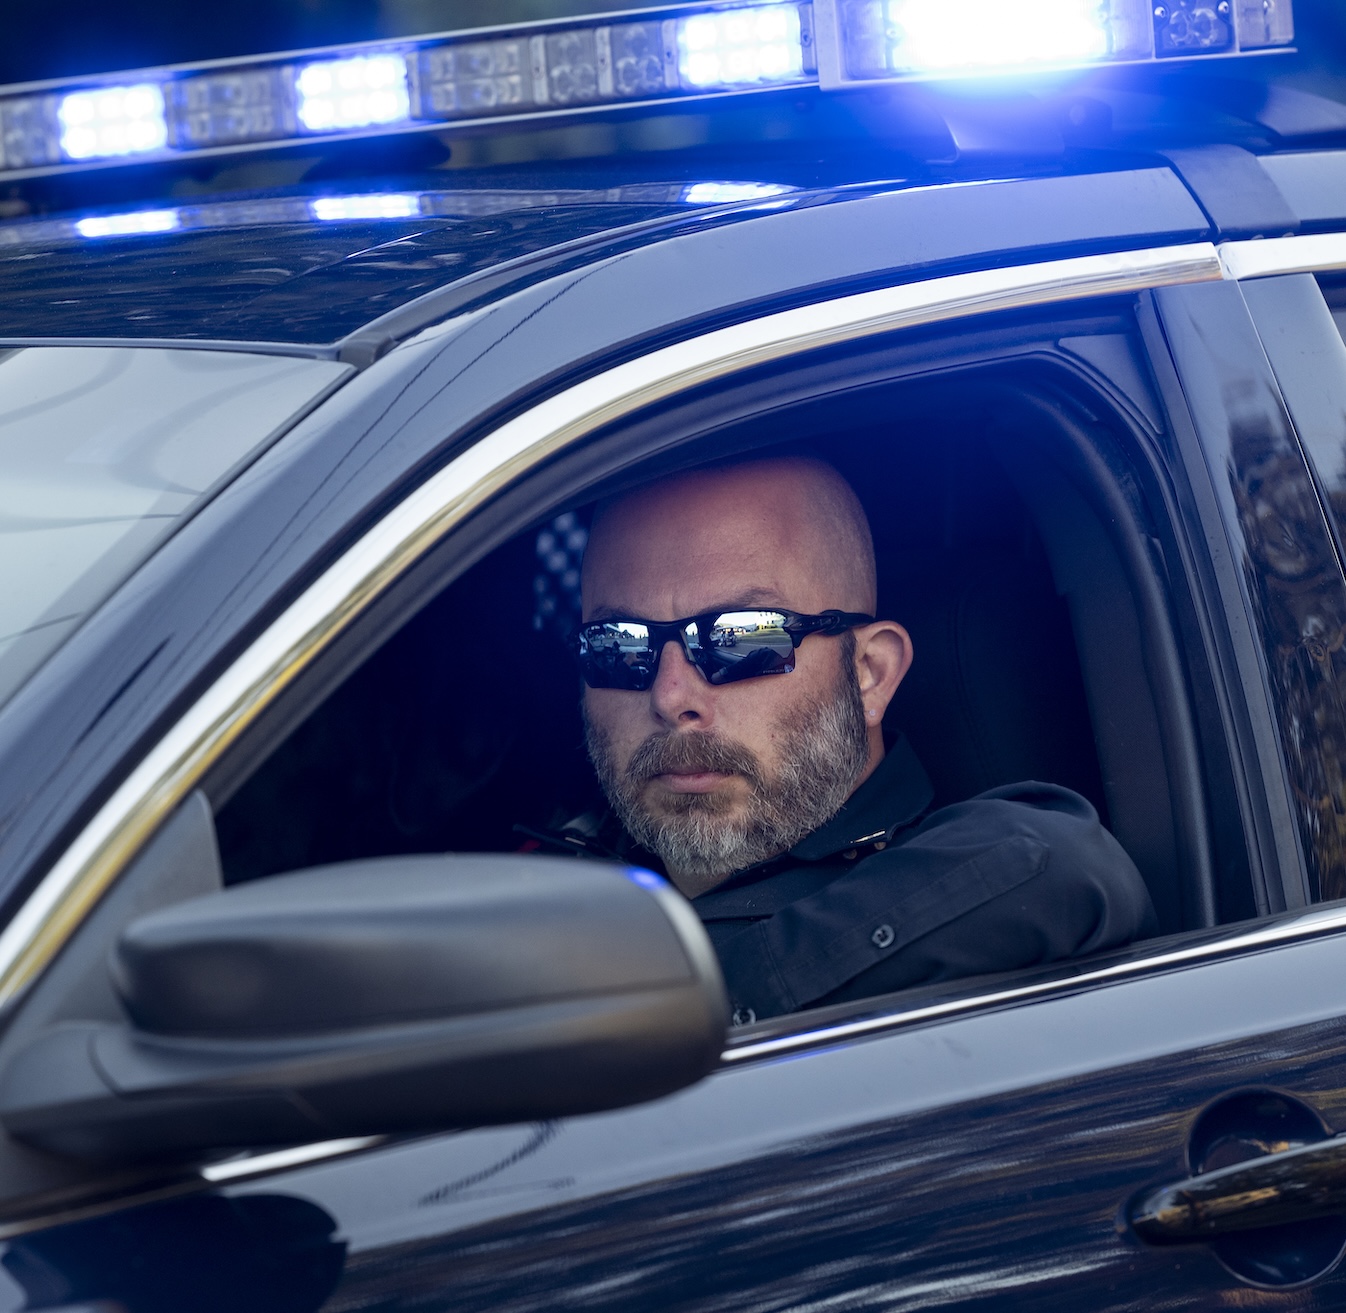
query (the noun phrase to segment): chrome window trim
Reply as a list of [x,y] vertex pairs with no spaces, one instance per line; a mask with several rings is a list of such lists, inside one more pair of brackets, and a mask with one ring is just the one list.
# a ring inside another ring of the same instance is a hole
[[1096,969],[1073,972],[1051,979],[882,1015],[843,1021],[788,1035],[732,1044],[721,1056],[722,1067],[758,1058],[774,1057],[927,1022],[941,1020],[969,1012],[1030,1001],[1039,996],[1113,983],[1162,970],[1183,968],[1245,952],[1273,949],[1286,944],[1346,930],[1346,906],[1307,912],[1284,921],[1193,946],[1177,948]]
[[1219,245],[1219,258],[1226,278],[1240,280],[1296,273],[1310,273],[1346,270],[1346,233],[1322,234],[1228,242]]
[[[35,980],[150,834],[256,717],[369,603],[440,539],[528,469],[600,427],[672,395],[757,365],[872,335],[980,314],[1224,278],[1216,246],[1205,242],[1040,262],[948,276],[841,297],[760,317],[675,343],[600,373],[550,397],[489,433],[414,490],[339,558],[264,631],[177,721],[133,769],[38,884],[0,936],[0,1009],[6,1009]],[[400,350],[437,334],[431,328]]]
[[250,1154],[206,1165],[198,1171],[202,1181],[211,1185],[220,1185],[327,1161],[360,1153],[390,1142],[392,1136],[374,1136],[352,1137],[306,1144],[284,1149]]

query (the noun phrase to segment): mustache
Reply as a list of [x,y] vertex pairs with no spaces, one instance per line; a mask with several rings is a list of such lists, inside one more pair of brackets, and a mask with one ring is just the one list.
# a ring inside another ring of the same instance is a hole
[[765,780],[757,755],[741,744],[706,731],[689,732],[667,732],[650,736],[633,753],[625,773],[629,781],[638,786],[661,774],[706,772],[742,775],[754,786],[761,786]]

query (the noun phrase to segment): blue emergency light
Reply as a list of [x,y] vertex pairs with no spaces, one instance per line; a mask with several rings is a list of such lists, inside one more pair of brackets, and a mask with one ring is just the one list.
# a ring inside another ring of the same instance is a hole
[[740,3],[702,3],[265,56],[0,88],[0,179],[139,161],[163,160],[391,133],[450,129],[454,124],[568,115],[610,108],[810,86],[827,90],[885,82],[1007,74],[1261,53],[1290,48],[1294,33],[1290,0],[771,0]]

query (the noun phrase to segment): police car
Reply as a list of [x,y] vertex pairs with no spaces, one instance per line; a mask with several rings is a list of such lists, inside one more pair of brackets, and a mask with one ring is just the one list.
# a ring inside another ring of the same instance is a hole
[[[768,0],[738,0],[0,89],[0,179],[30,210],[0,225],[0,1238],[0,1310],[780,1309],[1333,1307],[1346,1296],[1346,932],[1346,107],[1276,85],[1274,61],[1295,39],[1289,0]],[[1161,933],[1124,950],[733,1026],[701,925],[657,876],[535,851],[529,837],[592,801],[567,643],[589,510],[600,497],[715,458],[804,447],[827,456],[858,488],[876,532],[883,611],[911,629],[919,658],[892,711],[948,803],[1015,779],[1053,780],[1088,796],[1147,881]]]

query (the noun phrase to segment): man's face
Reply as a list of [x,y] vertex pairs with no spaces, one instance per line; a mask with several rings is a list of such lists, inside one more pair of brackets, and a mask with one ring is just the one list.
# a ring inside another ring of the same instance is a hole
[[[675,642],[664,647],[653,686],[645,692],[585,688],[584,707],[590,752],[606,793],[634,838],[660,855],[682,891],[694,897],[744,867],[783,852],[837,812],[871,762],[872,748],[853,658],[854,639],[811,635],[796,650],[795,670],[712,687]],[[664,621],[720,610],[774,606],[805,613],[854,608],[825,564],[826,551],[810,529],[793,482],[742,472],[691,480],[636,495],[613,508],[597,525],[584,570],[585,619],[619,616]]]

